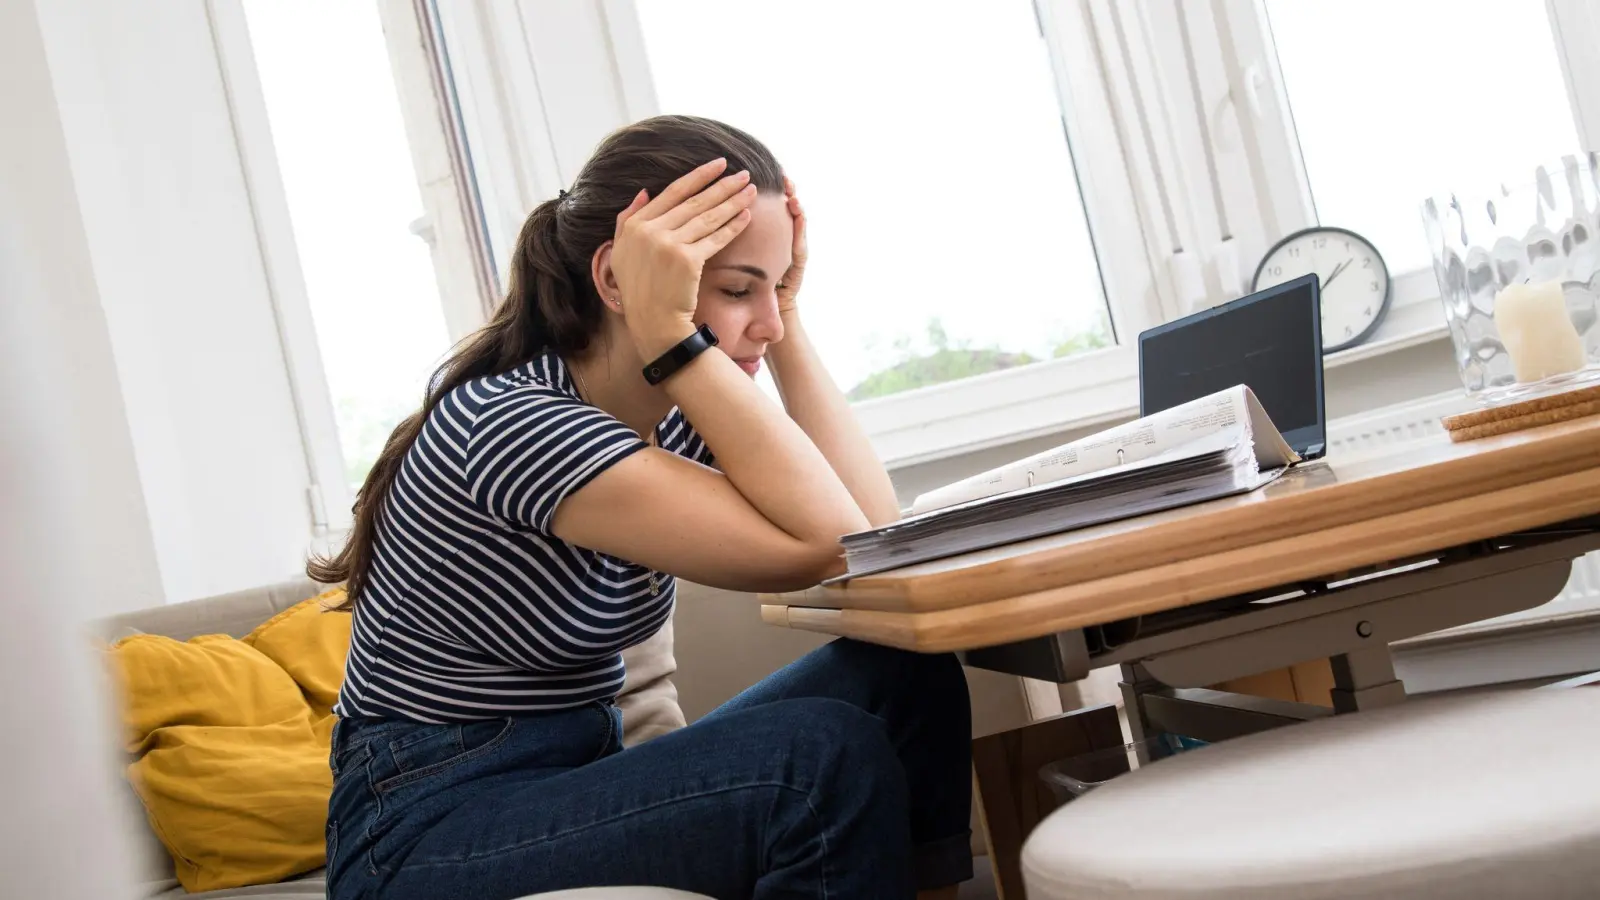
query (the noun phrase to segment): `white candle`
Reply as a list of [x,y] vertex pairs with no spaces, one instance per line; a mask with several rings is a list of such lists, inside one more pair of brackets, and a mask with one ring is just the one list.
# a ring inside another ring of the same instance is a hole
[[1518,383],[1529,383],[1555,375],[1582,369],[1585,364],[1585,353],[1582,341],[1568,314],[1561,286],[1557,281],[1531,284],[1512,284],[1501,290],[1495,298],[1493,318],[1502,341],[1508,352]]

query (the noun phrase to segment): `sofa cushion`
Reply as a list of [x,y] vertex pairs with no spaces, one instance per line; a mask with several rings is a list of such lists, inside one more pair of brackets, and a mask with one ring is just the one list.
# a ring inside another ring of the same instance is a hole
[[108,642],[132,633],[158,634],[181,640],[204,634],[223,634],[242,637],[276,614],[326,590],[326,586],[303,578],[269,586],[151,608],[104,619],[97,623],[97,630]]
[[624,730],[623,743],[630,747],[649,739],[685,726],[685,718],[678,701],[678,694],[673,678],[677,668],[674,653],[674,624],[670,618],[658,632],[643,642],[622,652],[626,680],[616,703],[623,716]]
[[258,626],[243,638],[242,642],[253,647],[282,668],[300,687],[314,712],[327,715],[336,702],[343,678],[349,649],[352,615],[347,611],[331,611],[327,608],[343,602],[346,594],[342,588],[323,593],[292,606]]
[[178,726],[159,729],[150,739],[148,752],[128,768],[128,775],[145,806],[150,823],[173,857],[178,880],[187,891],[196,892],[275,882],[323,865],[327,800],[333,784],[326,757],[332,716],[315,719],[307,708],[296,717],[272,725],[241,727]]
[[225,635],[200,636],[184,642],[156,635],[134,635],[112,644],[109,654],[122,696],[122,715],[125,750],[142,754],[142,743],[161,728],[176,726],[219,727],[267,725],[292,718],[308,708],[299,687],[287,672],[255,648]]
[[[302,700],[317,713],[329,701],[343,675],[343,656],[334,667],[332,649],[348,650],[349,614],[322,614],[317,607],[337,599],[319,592],[324,587],[302,579],[274,586],[156,608],[100,622],[99,633],[111,640],[133,632],[168,636],[183,640],[199,635],[229,634],[244,639],[238,643],[276,662],[303,691]],[[673,648],[673,625],[670,620],[661,630],[644,642],[623,652],[627,672],[625,685],[617,701],[624,718],[624,743],[630,746],[685,725],[673,679],[677,669]],[[323,896],[320,873],[314,872],[282,883],[232,888],[206,893],[207,898],[250,897],[263,898]],[[142,897],[187,897],[191,894],[156,871],[145,877]],[[326,772],[326,729],[332,722],[312,717],[322,743],[318,762]],[[302,660],[294,651],[307,642],[311,647]],[[326,788],[318,801],[320,814],[325,816]],[[318,819],[316,839],[320,854],[322,825]]]
[[136,757],[126,771],[153,831],[171,855],[178,880],[188,891],[199,891],[275,881],[322,865],[326,806],[332,783],[327,761],[332,715],[314,712],[301,688],[286,671],[252,645],[224,635],[199,636],[184,643],[152,634],[118,640],[108,652],[122,690],[124,744]]

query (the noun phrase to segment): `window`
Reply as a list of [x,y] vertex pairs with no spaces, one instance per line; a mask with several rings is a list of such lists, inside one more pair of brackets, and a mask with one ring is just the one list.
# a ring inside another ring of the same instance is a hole
[[247,23],[326,378],[334,404],[346,478],[353,486],[361,481],[398,420],[419,408],[428,376],[450,344],[426,234],[427,227],[382,28],[375,3],[329,3],[318,0],[244,0]]
[[503,3],[432,4],[444,58],[487,239],[503,251],[529,208],[563,188],[608,131],[664,111],[723,118],[765,140],[797,181],[811,215],[813,256],[805,294],[806,323],[884,460],[898,468],[1124,418],[1137,410],[1136,333],[1178,315],[1239,296],[1268,247],[1289,232],[1317,222],[1348,227],[1376,241],[1396,277],[1393,307],[1371,341],[1328,362],[1348,366],[1446,336],[1417,210],[1424,195],[1515,176],[1600,134],[1600,23],[1585,0],[1485,0],[1483,4],[1221,0],[1154,5],[1113,0],[996,0],[984,3],[684,0],[507,0]]
[[[811,260],[801,301],[805,321],[831,373],[852,399],[867,399],[1104,347],[1114,340],[1045,43],[1029,0],[964,4],[806,2],[749,4],[738,0],[685,0],[672,3],[639,3],[637,9],[660,112],[709,116],[742,128],[768,144],[795,181],[809,213]],[[747,62],[730,70],[730,53]]]
[[1534,166],[1578,150],[1580,143],[1545,0],[1484,0],[1466,5],[1450,0],[1343,0],[1339,3],[1267,0],[1269,20],[1306,175],[1320,223],[1350,228],[1372,240],[1396,275],[1431,265],[1418,210],[1423,198],[1447,190],[1468,191],[1500,181],[1516,182],[1530,177]]

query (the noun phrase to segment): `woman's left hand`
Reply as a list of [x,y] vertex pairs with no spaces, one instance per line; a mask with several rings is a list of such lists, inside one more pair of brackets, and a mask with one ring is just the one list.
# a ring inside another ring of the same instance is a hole
[[802,282],[807,259],[807,246],[804,213],[796,194],[793,182],[785,175],[784,184],[788,210],[792,218],[794,232],[791,265],[778,284],[776,292],[779,312],[784,315],[796,310],[796,297]]

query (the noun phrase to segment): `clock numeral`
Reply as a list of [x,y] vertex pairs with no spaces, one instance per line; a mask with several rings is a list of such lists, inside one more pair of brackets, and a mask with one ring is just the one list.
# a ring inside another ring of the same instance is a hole
[[1372,308],[1369,306],[1364,309],[1364,316],[1372,316],[1373,312]]
[[1379,283],[1375,280],[1370,282],[1369,286],[1369,290],[1375,291],[1379,290]]
[[1313,238],[1313,249],[1321,249],[1327,246],[1328,239],[1325,237]]
[[1291,247],[1288,254],[1292,257],[1297,258],[1301,255],[1301,247]]
[[1273,277],[1278,277],[1282,275],[1283,270],[1281,265],[1277,266],[1273,266],[1269,271]]
[[1363,263],[1363,268],[1371,268],[1372,261],[1372,257],[1365,257]]
[[1353,328],[1350,326],[1346,326],[1344,330],[1344,337],[1348,338],[1353,336]]

